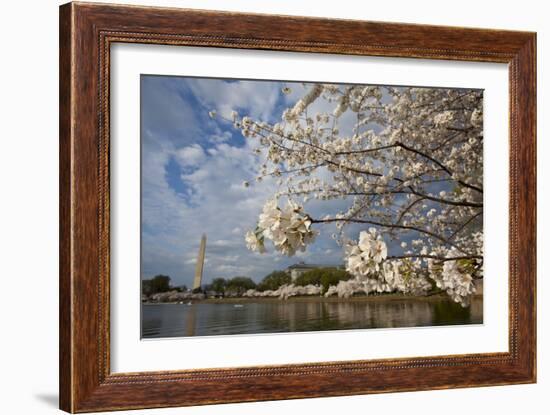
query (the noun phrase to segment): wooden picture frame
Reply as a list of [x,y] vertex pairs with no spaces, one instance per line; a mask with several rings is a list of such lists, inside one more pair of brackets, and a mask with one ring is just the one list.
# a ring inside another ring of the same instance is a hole
[[[357,21],[98,4],[70,3],[60,7],[60,408],[69,412],[83,412],[344,395],[528,383],[536,381],[536,33]],[[136,373],[110,373],[109,300],[110,239],[109,204],[109,90],[110,46],[116,42],[290,51],[504,63],[509,65],[510,178],[509,289],[509,352],[412,358],[296,364],[256,367]]]

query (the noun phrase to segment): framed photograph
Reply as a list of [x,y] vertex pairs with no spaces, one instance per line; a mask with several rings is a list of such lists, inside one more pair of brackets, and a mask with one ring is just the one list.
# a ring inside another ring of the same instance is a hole
[[524,32],[97,4],[69,3],[60,7],[60,407],[69,413],[526,383],[536,382],[536,161],[536,34]]

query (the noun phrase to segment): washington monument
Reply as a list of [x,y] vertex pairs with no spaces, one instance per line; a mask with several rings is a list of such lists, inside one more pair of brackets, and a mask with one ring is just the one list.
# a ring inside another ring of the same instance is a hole
[[197,259],[195,273],[193,286],[193,290],[201,287],[205,256],[206,240],[206,236],[207,235],[203,234],[201,239],[199,251]]

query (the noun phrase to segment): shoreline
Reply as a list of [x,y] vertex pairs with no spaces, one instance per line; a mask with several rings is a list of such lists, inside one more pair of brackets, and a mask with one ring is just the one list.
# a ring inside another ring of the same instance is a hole
[[[142,305],[150,306],[151,305],[184,305],[189,303],[194,304],[238,304],[263,303],[261,302],[274,303],[303,302],[314,303],[318,302],[327,303],[360,302],[382,302],[405,301],[420,301],[425,302],[438,301],[451,298],[442,293],[428,296],[409,296],[398,294],[394,294],[363,296],[359,296],[347,298],[342,298],[335,296],[328,297],[320,296],[294,296],[287,299],[281,299],[277,297],[242,297],[220,298],[195,299],[191,300],[166,302],[142,302]],[[484,297],[481,294],[471,297],[475,299]]]

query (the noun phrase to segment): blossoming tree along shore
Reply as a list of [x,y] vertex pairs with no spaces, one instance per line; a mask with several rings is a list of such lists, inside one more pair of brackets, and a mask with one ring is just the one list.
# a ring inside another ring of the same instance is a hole
[[[474,280],[483,278],[483,139],[482,118],[483,94],[481,90],[354,85],[304,84],[306,94],[284,112],[279,123],[269,123],[233,113],[231,122],[248,138],[257,142],[256,154],[265,158],[256,180],[269,176],[277,177],[279,191],[264,206],[255,229],[245,234],[248,248],[263,254],[266,240],[271,240],[276,250],[288,255],[305,250],[325,224],[335,224],[337,231],[333,236],[344,249],[346,269],[355,277],[331,287],[326,294],[347,297],[358,292],[366,293],[399,291],[404,293],[421,294],[437,287],[466,307],[475,289]],[[347,208],[332,215],[313,217],[301,205],[311,199],[326,201],[337,199],[348,201]],[[331,109],[313,113],[312,107]],[[289,87],[284,87],[282,93],[293,93]],[[355,240],[347,235],[358,234]]]

